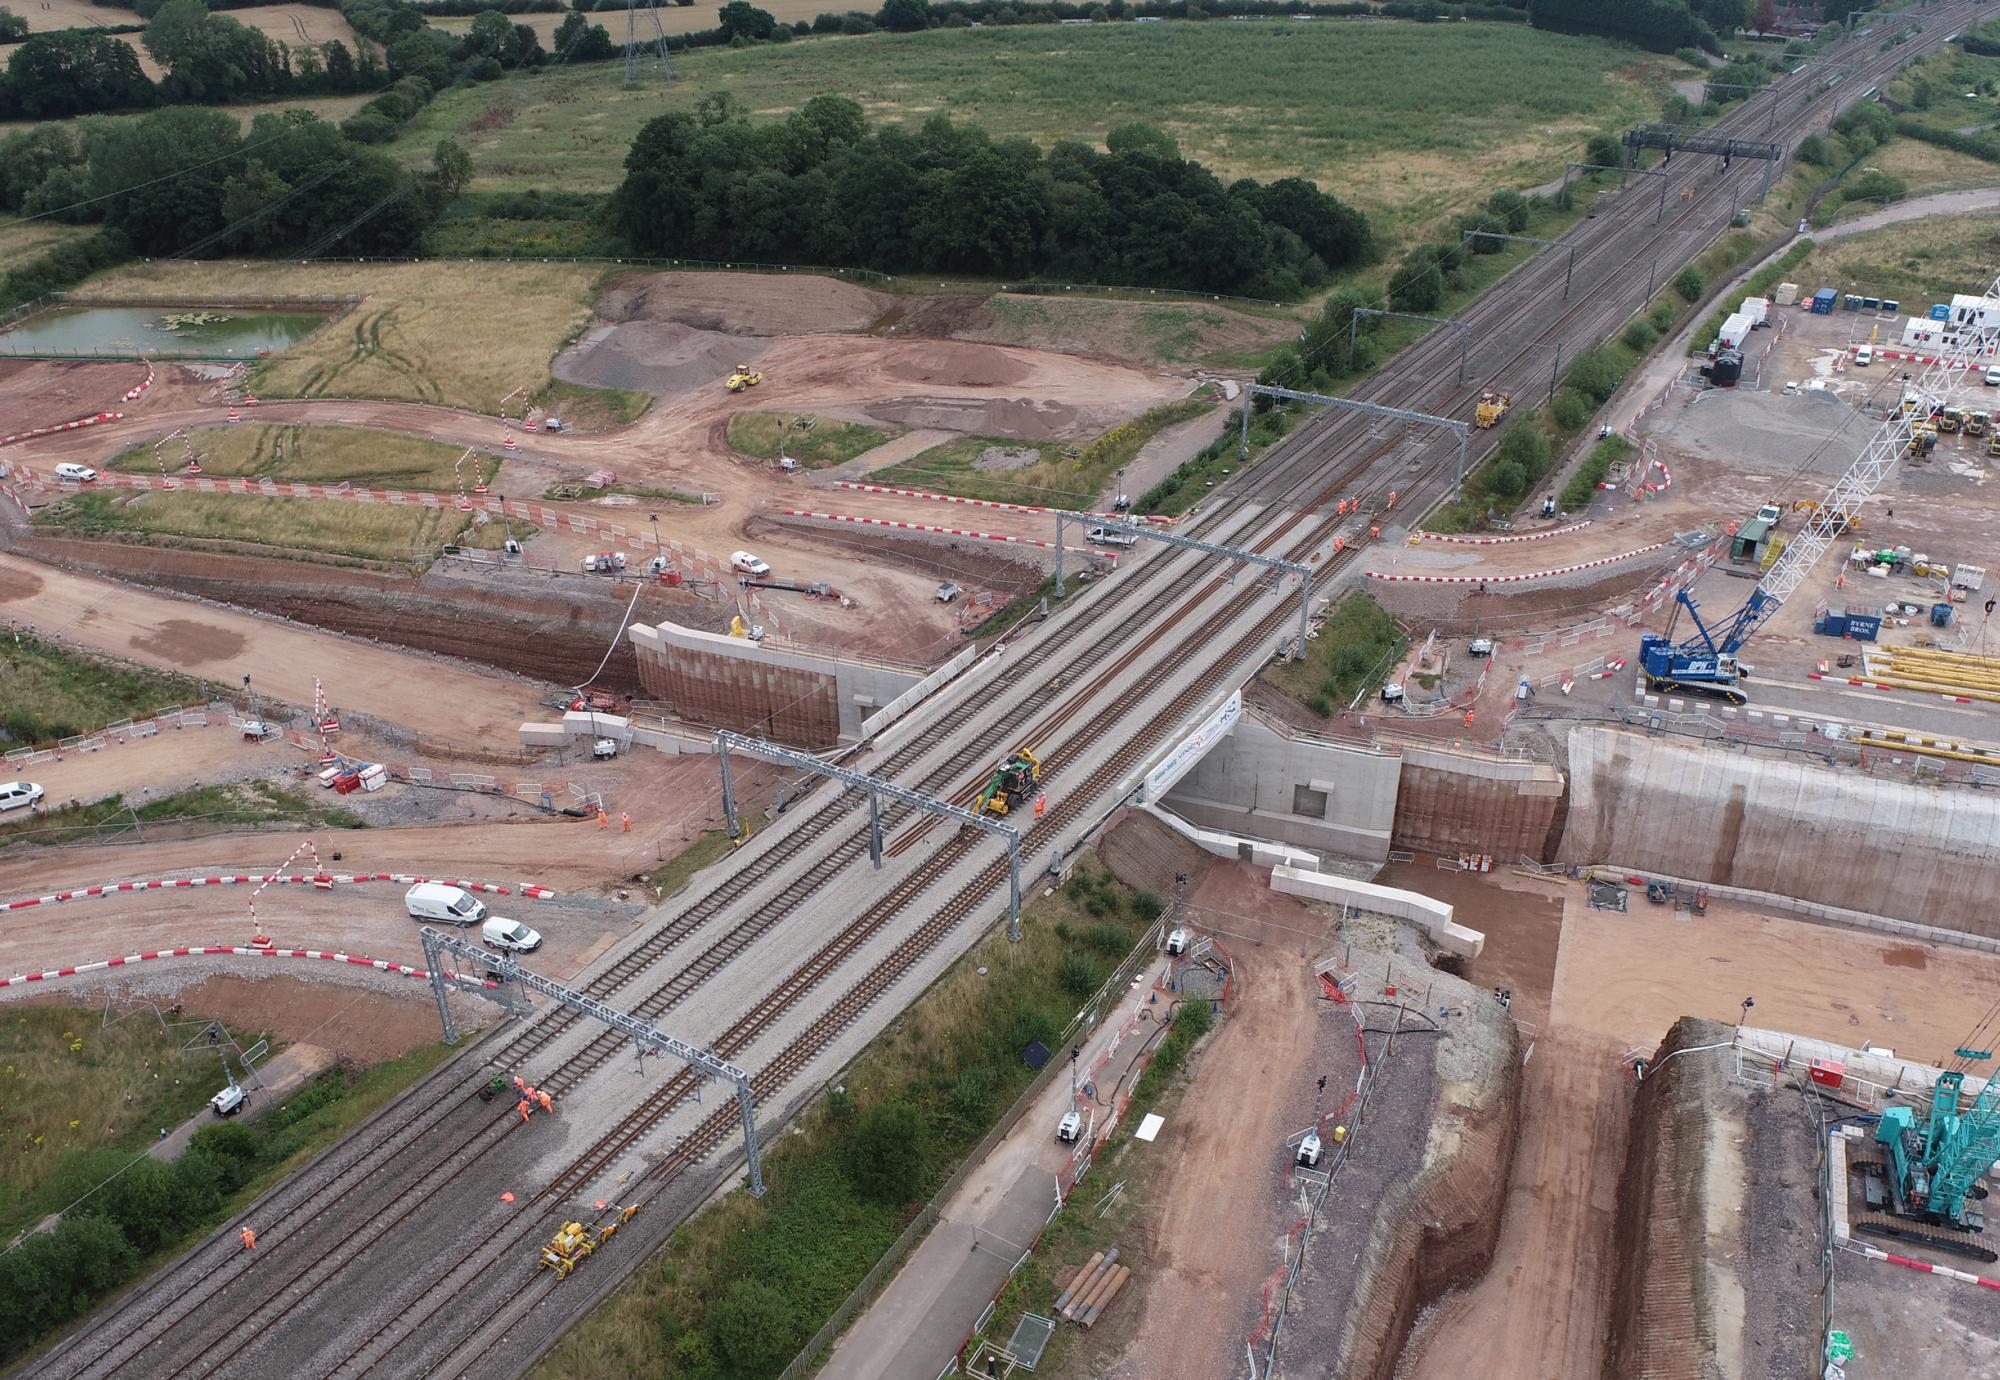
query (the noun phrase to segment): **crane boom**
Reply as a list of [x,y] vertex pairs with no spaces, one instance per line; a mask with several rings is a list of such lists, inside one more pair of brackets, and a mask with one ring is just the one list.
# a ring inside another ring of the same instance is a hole
[[[1757,588],[1781,604],[1795,592],[1831,544],[1847,530],[1863,502],[1881,487],[1911,443],[1914,414],[1899,404],[1883,422],[1846,472],[1834,483],[1802,531],[1785,548]],[[1983,315],[1956,334],[1938,358],[1905,391],[1917,399],[1915,411],[1924,415],[1943,407],[1959,370],[1987,351],[1993,333],[1982,327]],[[1982,292],[1979,306],[2000,309],[2000,277],[1996,277]]]
[[[1802,584],[1831,544],[1851,527],[1863,502],[1879,490],[1911,443],[1916,415],[1928,416],[1944,407],[1959,370],[1988,353],[2000,332],[2000,277],[1996,277],[1970,305],[1954,300],[1955,325],[1941,354],[1904,392],[1915,401],[1894,406],[1855,459],[1813,511],[1804,529],[1789,542],[1742,606],[1714,627],[1702,622],[1694,600],[1684,589],[1677,598],[1695,625],[1697,635],[1677,644],[1668,636],[1647,632],[1640,639],[1641,676],[1649,689],[1714,695],[1740,705],[1746,699],[1738,683],[1749,671],[1736,660],[1736,653]],[[1995,1117],[1995,1136],[2000,1139],[2000,1116]]]

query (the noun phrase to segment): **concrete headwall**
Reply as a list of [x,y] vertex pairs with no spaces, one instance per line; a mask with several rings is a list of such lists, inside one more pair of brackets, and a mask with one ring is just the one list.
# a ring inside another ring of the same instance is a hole
[[2000,938],[2000,797],[1965,786],[1903,783],[1796,759],[1777,760],[1594,727],[1574,729],[1569,737],[1572,795],[1559,856],[1565,862],[1588,864],[1614,860],[1624,867],[1788,897]]
[[1510,862],[1523,856],[1539,862],[1552,860],[1561,833],[1566,786],[1562,773],[1544,763],[1441,748],[1406,745],[1402,750],[1402,766],[1393,827],[1395,848],[1446,855],[1464,852],[1482,852]]
[[1173,812],[1203,828],[1282,842],[1311,850],[1381,861],[1388,857],[1400,762],[1394,753],[1294,735],[1256,713],[1244,713],[1231,732],[1173,786],[1163,802]]
[[634,624],[628,629],[637,653],[639,678],[648,693],[670,704],[678,716],[693,722],[759,736],[804,749],[821,749],[861,739],[865,722],[924,678],[924,669],[833,657],[765,641],[757,642],[662,621],[654,625]]

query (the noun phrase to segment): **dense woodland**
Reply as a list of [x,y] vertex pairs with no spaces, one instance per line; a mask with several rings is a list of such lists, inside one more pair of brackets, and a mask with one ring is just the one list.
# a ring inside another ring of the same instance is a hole
[[1330,271],[1361,262],[1370,250],[1365,217],[1302,179],[1225,184],[1201,165],[1182,158],[1171,137],[1146,125],[1111,130],[1105,150],[1068,140],[1045,152],[1028,140],[993,141],[984,131],[936,116],[916,128],[870,128],[856,102],[820,96],[783,121],[753,126],[721,100],[708,99],[697,114],[673,113],[652,120],[635,141],[611,212],[614,224],[639,254],[684,257],[727,257],[978,275],[1045,275],[1067,281],[1153,285],[1289,299],[1324,282]]

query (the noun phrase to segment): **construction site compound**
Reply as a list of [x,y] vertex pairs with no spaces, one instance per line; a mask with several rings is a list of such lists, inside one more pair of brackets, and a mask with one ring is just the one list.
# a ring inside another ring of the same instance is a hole
[[[170,1158],[217,1120],[255,1126],[327,1079],[419,1058],[392,1096],[196,1241],[29,1350],[24,1375],[557,1376],[591,1357],[593,1316],[650,1308],[637,1374],[1050,1377],[1958,1377],[2000,1373],[2000,1238],[1983,1216],[2000,1147],[2000,659],[1991,467],[2000,463],[2000,275],[1937,303],[1890,300],[1863,283],[1717,283],[1647,355],[1515,511],[1444,523],[1462,480],[1552,395],[1551,352],[1611,338],[1733,220],[1804,138],[1985,6],[1939,5],[1908,44],[1835,46],[1702,131],[1634,129],[1625,143],[1641,175],[1341,398],[1145,356],[1106,327],[1088,339],[1003,339],[1012,289],[890,293],[830,275],[618,268],[548,374],[591,397],[640,397],[622,420],[531,379],[480,406],[260,392],[284,357],[366,305],[341,292],[281,305],[246,264],[234,300],[121,290],[26,318],[43,343],[0,359],[1,674],[76,677],[50,703],[130,684],[125,713],[0,717],[0,1001],[157,1028],[212,1097],[138,1153]],[[1060,963],[1062,1018],[1006,1026],[1008,1082],[930,1088],[922,1107],[960,1139],[890,1206],[884,1237],[767,1368],[708,1357],[647,1289],[671,1288],[699,1224],[799,1190],[800,1146],[869,1117],[897,1057],[940,1079],[954,1008],[1008,1000],[1015,953]],[[63,323],[97,309],[168,336],[179,319],[239,320],[262,356],[196,358],[155,341],[115,359],[66,357]],[[1324,663],[1361,600],[1394,630],[1336,698]],[[1297,334],[1297,319],[1204,304],[1230,349],[1248,356]],[[1184,512],[1141,497],[1245,438]],[[1614,436],[1619,458],[1578,504],[1564,486]],[[1290,400],[1290,429],[1250,459],[1256,417]]]

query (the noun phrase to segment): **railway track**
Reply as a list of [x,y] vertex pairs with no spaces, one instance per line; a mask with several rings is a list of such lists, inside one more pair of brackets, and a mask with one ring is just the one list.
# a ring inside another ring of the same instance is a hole
[[[303,1324],[323,1289],[346,1276],[369,1240],[354,1223],[379,1220],[385,1184],[397,1199],[433,1203],[474,1167],[489,1169],[522,1139],[516,1118],[479,1114],[463,1070],[434,1076],[258,1206],[259,1232],[277,1249],[251,1257],[219,1237],[49,1357],[37,1375],[450,1374],[501,1369],[484,1345],[501,1325],[462,1305],[506,1275],[512,1327],[536,1318],[550,1336],[563,1310],[551,1280],[518,1284],[554,1210],[686,1110],[697,1083],[682,1070],[549,1176],[526,1203],[469,1248],[427,1260],[419,1278],[397,1281],[409,1301],[358,1335],[330,1337],[297,1367],[259,1364],[282,1334],[326,1331]],[[1051,629],[1036,631],[1006,668],[1013,699],[1002,708],[970,697],[930,720],[869,769],[934,793],[962,793],[1014,742],[1060,743],[1048,760],[1062,791],[1048,817],[1028,830],[1037,845],[1074,829],[1191,714],[1258,663],[1288,627],[1295,606],[1263,580],[1233,591],[1191,554],[1155,556],[1086,595]],[[779,1044],[754,1075],[760,1102],[777,1098],[906,976],[983,909],[1005,881],[1005,860],[978,861],[979,841],[948,837],[919,859],[931,822],[889,814],[890,852],[908,867],[875,902],[744,1007],[713,1045],[738,1061],[776,1041],[782,1018],[833,992],[804,1030]],[[738,865],[593,976],[588,989],[648,1016],[670,1011],[715,980],[865,854],[865,835],[849,811],[823,808],[750,846]],[[1310,560],[1343,535],[1343,549],[1320,562],[1312,584],[1323,593],[1350,575],[1367,545],[1367,519],[1328,519],[1321,510],[1339,496],[1359,496],[1373,515],[1393,487],[1402,511],[1439,498],[1450,485],[1443,454],[1421,455],[1414,471],[1389,463],[1407,433],[1377,441],[1347,413],[1328,413],[1300,427],[1190,527],[1205,536]],[[1463,315],[1486,344],[1525,322],[1534,334],[1475,381],[1456,382],[1455,351],[1439,332],[1420,340],[1360,391],[1360,398],[1447,415],[1465,411],[1483,383],[1518,390],[1549,341],[1603,334],[1632,314],[1619,293],[1582,293],[1544,322],[1561,286],[1553,255],[1520,265]],[[1655,228],[1615,214],[1579,225],[1578,252],[1625,254],[1596,278],[1605,283],[1648,259],[1647,246],[1712,238],[1715,201],[1698,199]],[[696,1120],[624,1196],[655,1193],[705,1163],[737,1125],[731,1105]],[[503,1068],[554,1055],[573,1022],[553,1012],[509,1037],[489,1040],[488,1059]],[[547,1083],[577,1089],[621,1048],[601,1035],[564,1057]],[[1715,193],[1752,173],[1743,166],[1717,179],[1687,158],[1669,188],[1709,181]],[[713,929],[709,946],[659,981],[671,955]],[[1792,132],[1840,100],[1840,90],[1813,99]],[[1204,666],[1176,688],[1157,667]],[[653,984],[635,1003],[626,990],[645,979]],[[1863,63],[1857,84],[1888,63]],[[1953,23],[1964,5],[1927,21]]]

